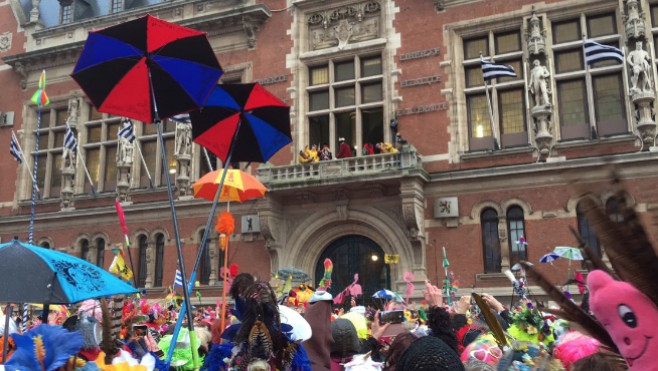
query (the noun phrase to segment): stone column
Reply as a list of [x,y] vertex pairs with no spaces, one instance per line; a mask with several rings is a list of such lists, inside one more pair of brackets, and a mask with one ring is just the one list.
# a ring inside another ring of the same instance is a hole
[[211,269],[209,279],[209,286],[217,285],[220,278],[219,274],[221,267],[219,267],[219,259],[220,253],[224,253],[218,249],[218,237],[214,227],[208,240],[209,258],[209,262]]
[[147,272],[145,283],[145,288],[152,288],[155,276],[155,245],[156,243],[154,239],[149,238],[147,242],[146,260]]

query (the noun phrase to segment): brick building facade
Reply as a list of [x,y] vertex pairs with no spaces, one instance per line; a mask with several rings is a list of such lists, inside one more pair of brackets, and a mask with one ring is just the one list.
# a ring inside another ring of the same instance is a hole
[[[574,227],[598,250],[597,238],[578,208],[578,197],[588,190],[611,209],[610,163],[614,165],[628,192],[628,200],[645,219],[656,205],[657,156],[655,151],[656,39],[658,32],[658,2],[645,0],[489,1],[452,0],[342,1],[302,0],[230,1],[80,0],[49,2],[10,0],[0,4],[0,50],[1,112],[13,112],[13,126],[0,127],[0,137],[7,147],[12,128],[32,165],[37,112],[30,99],[42,69],[48,71],[48,92],[52,102],[42,113],[39,185],[43,195],[37,206],[35,243],[71,253],[107,267],[112,259],[111,244],[123,241],[113,208],[114,197],[122,195],[131,234],[131,251],[140,285],[158,293],[173,281],[177,256],[154,126],[136,122],[137,143],[145,158],[132,161],[128,190],[119,190],[116,131],[121,119],[97,112],[69,76],[89,30],[106,27],[147,13],[206,32],[225,72],[222,83],[258,81],[291,106],[293,143],[277,153],[268,164],[235,164],[256,174],[270,190],[265,199],[230,205],[237,221],[236,233],[230,237],[230,262],[239,264],[241,270],[267,277],[281,267],[297,266],[317,278],[324,256],[334,259],[336,289],[350,282],[357,272],[367,293],[386,286],[402,290],[404,272],[413,272],[416,282],[443,280],[442,250],[445,246],[451,269],[466,292],[472,287],[505,296],[512,290],[501,273],[521,257],[534,262],[556,246],[576,244],[568,226]],[[31,179],[8,155],[0,163],[0,235],[4,241],[16,235],[26,240],[29,216]],[[190,270],[211,205],[189,197],[189,185],[175,174],[177,207],[186,264]],[[628,55],[639,42],[650,62],[647,86],[638,88],[632,63],[601,62],[588,67],[583,60],[582,37],[618,47]],[[76,167],[71,193],[64,192],[61,161],[63,135],[67,120],[80,136],[81,151],[98,194],[94,196],[81,166]],[[328,144],[335,155],[341,137],[357,149],[355,157],[308,164],[297,164],[297,152],[312,144]],[[200,274],[203,290],[214,296],[222,257],[214,234]],[[518,76],[491,80],[487,98],[480,68],[480,55],[514,67]],[[175,156],[176,123],[165,124],[165,142],[172,169],[188,165]],[[531,80],[536,60],[546,71],[547,102],[540,102]],[[398,154],[361,155],[363,144],[400,141]],[[195,180],[209,169],[203,152],[195,144],[188,170]],[[557,283],[565,280],[566,262],[542,267]],[[399,264],[384,264],[384,255],[399,255]],[[10,48],[1,49],[7,34],[11,35]],[[150,187],[145,168],[152,174],[154,187]],[[515,242],[523,235],[528,246]]]

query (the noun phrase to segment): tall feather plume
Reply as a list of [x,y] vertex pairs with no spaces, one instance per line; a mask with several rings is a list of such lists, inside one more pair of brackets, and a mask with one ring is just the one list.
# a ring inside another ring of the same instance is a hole
[[331,277],[333,269],[333,265],[332,261],[328,258],[326,258],[324,262],[324,272],[323,277],[318,285],[318,288],[323,288],[321,289],[327,290],[331,285]]
[[611,270],[608,267],[603,261],[599,255],[595,253],[578,232],[571,226],[568,226],[570,230],[579,243],[579,248],[583,254],[589,264],[591,265],[590,270],[594,270],[596,269],[604,271],[613,277],[616,277],[616,274]]
[[102,339],[101,348],[105,354],[105,364],[111,364],[112,359],[117,350],[113,338],[111,328],[112,319],[107,299],[101,297],[100,301],[101,305],[102,317],[102,329],[103,327],[102,335]]
[[617,348],[607,332],[602,325],[584,311],[551,283],[544,275],[533,266],[526,262],[519,262],[526,271],[527,277],[533,280],[546,292],[548,296],[558,304],[562,310],[563,319],[578,323],[585,331],[605,345],[617,352]]
[[500,349],[507,345],[507,340],[504,331],[502,327],[486,302],[476,293],[472,293],[473,298],[480,309],[485,321],[492,333]]
[[581,199],[582,210],[595,230],[618,274],[620,278],[634,286],[645,294],[658,306],[658,299],[658,257],[635,211],[624,202],[623,194],[620,190],[614,197],[618,198],[619,211],[625,219],[620,222],[612,221],[605,211],[595,203],[591,197],[585,197]]

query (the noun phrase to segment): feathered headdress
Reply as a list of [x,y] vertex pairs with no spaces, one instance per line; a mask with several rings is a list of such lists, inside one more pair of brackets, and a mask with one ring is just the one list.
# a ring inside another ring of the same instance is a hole
[[328,258],[326,258],[324,262],[324,272],[323,277],[318,285],[318,289],[321,289],[325,291],[331,286],[331,277],[333,269],[333,265],[332,261]]

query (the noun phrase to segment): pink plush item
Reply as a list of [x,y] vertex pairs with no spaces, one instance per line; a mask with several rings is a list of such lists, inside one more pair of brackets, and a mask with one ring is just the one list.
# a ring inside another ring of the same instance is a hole
[[590,293],[590,307],[596,318],[602,323],[632,371],[647,371],[658,370],[658,363],[656,357],[658,350],[658,309],[651,299],[629,283],[616,281],[604,271],[596,270],[589,274],[587,283]]
[[576,331],[570,331],[560,340],[560,344],[555,347],[553,351],[553,356],[561,361],[564,366],[567,370],[570,370],[572,364],[582,358],[598,352],[600,345],[599,341],[593,338]]
[[80,305],[78,309],[78,313],[86,312],[87,317],[94,318],[100,323],[102,323],[102,312],[100,302],[96,300],[92,299],[84,300]]

